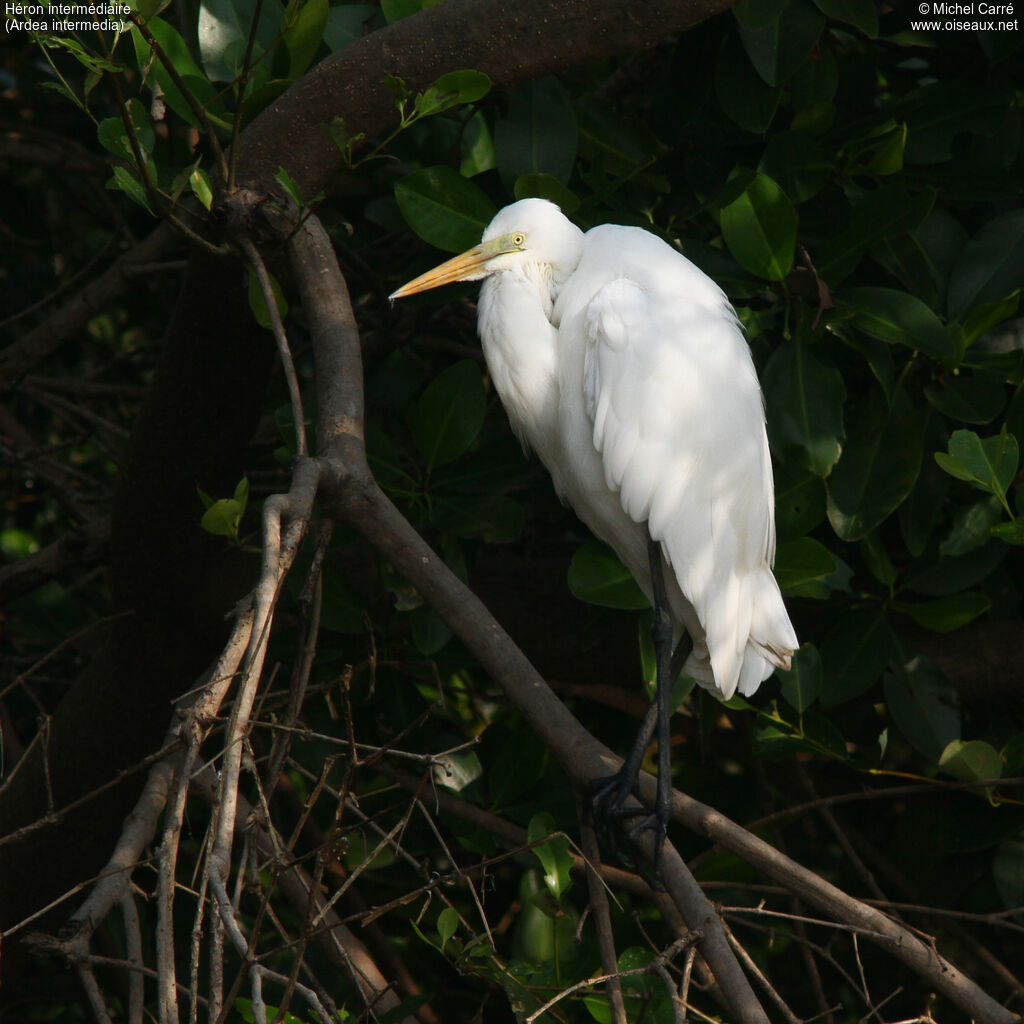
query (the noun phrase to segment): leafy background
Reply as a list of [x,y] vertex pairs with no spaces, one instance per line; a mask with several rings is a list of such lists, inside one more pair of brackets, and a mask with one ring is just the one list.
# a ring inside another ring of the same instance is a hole
[[[776,479],[779,578],[803,643],[792,668],[726,708],[681,681],[673,747],[674,782],[846,888],[941,936],[941,948],[1000,998],[1023,996],[1024,814],[1012,781],[1024,773],[1021,640],[1024,384],[1020,33],[913,33],[910,8],[880,9],[866,0],[746,0],[652,52],[493,92],[479,73],[460,68],[419,95],[390,80],[401,125],[389,138],[363,139],[338,120],[329,128],[348,165],[327,196],[303,196],[285,171],[280,185],[330,223],[360,320],[367,365],[368,435],[374,474],[454,571],[481,593],[594,733],[624,751],[635,727],[640,681],[651,676],[643,599],[622,568],[556,501],[543,472],[512,440],[475,342],[473,287],[456,287],[390,306],[388,292],[441,258],[474,244],[497,208],[525,195],[552,198],[584,228],[608,221],[642,226],[662,236],[723,285],[744,324],[763,385]],[[586,900],[567,872],[565,838],[505,858],[494,821],[521,825],[531,840],[576,831],[576,799],[536,740],[442,622],[405,583],[339,528],[324,567],[321,630],[304,721],[325,738],[350,720],[360,741],[448,754],[434,781],[476,814],[436,811],[446,842],[419,816],[403,832],[406,857],[379,852],[362,873],[371,904],[397,903],[378,926],[442,1019],[525,1017],[551,992],[597,971],[595,940],[578,925]],[[228,135],[235,118],[246,122],[322,56],[429,4],[389,0],[378,5],[264,2],[246,72],[251,2],[210,0],[144,14],[150,39],[136,27],[112,55],[67,38],[24,47],[8,64],[21,122],[46,123],[87,170],[65,190],[38,167],[19,168],[11,185],[10,228],[24,255],[3,271],[13,310],[61,286],[117,232],[145,233],[154,207],[189,193],[212,205],[209,163],[191,150],[197,133]],[[2,547],[12,564],[53,542],[105,503],[176,287],[172,268],[141,281],[11,400],[11,414],[46,445],[51,464],[8,453]],[[751,913],[764,898],[780,913],[798,908],[734,858],[681,831],[672,837],[775,985],[806,1017],[835,1006],[832,1019],[859,1020],[882,998],[894,1020],[936,1005],[882,955],[825,928]],[[87,647],[65,644],[111,608],[95,556],[9,605],[3,702],[14,734],[24,744],[88,657]],[[351,785],[374,828],[406,812],[391,775],[347,762],[326,739],[297,738],[275,812],[293,822],[305,805],[322,831],[332,827],[329,795]],[[196,519],[223,544],[252,545],[253,509],[285,480],[294,442],[279,382],[241,484],[232,493],[196,495]],[[669,934],[652,909],[624,895],[614,917],[624,968],[644,964]],[[402,903],[429,872],[473,871],[482,872],[492,951],[464,883]],[[643,976],[627,982],[631,1019],[671,1020],[663,985]],[[346,821],[335,841],[339,871],[355,870],[377,844],[369,824]],[[77,1015],[59,984],[22,1005],[25,1016]],[[602,997],[583,993],[560,1004],[561,1019],[608,1019]],[[103,386],[73,409],[60,405],[60,383],[77,376]],[[294,661],[303,639],[286,620],[273,641],[280,666]],[[300,313],[288,323],[306,385],[312,371]],[[100,82],[123,78],[123,112]],[[178,78],[152,59],[153,40],[171,57]],[[44,674],[24,674],[58,644]],[[278,705],[268,681],[266,722]]]

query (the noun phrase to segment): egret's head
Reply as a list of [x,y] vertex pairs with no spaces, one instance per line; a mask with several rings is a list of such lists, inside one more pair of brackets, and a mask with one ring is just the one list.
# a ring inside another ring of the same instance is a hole
[[565,217],[556,205],[546,200],[532,198],[522,200],[503,208],[485,229],[480,244],[402,286],[391,295],[392,300],[460,280],[478,280],[499,272],[530,264],[538,264],[550,268],[551,275],[558,283],[574,271],[582,250],[582,232]]

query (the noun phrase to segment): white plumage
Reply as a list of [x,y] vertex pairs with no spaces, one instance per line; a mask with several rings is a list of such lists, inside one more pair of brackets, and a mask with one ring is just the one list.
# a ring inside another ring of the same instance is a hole
[[776,666],[788,668],[797,640],[771,569],[775,547],[773,483],[760,389],[748,348],[731,305],[716,284],[664,241],[639,228],[603,224],[584,234],[550,202],[528,198],[502,209],[487,228],[480,245],[400,288],[393,298],[456,280],[484,278],[477,322],[490,375],[517,434],[544,462],[562,499],[618,554],[649,598],[652,594],[647,536],[658,542],[669,569],[664,575],[676,640],[686,629],[694,641],[685,671],[727,700],[736,692],[749,696]]

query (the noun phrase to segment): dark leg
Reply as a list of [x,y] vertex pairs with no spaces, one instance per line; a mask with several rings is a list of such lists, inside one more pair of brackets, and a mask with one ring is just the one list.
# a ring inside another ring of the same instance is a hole
[[659,544],[649,538],[648,547],[654,602],[654,619],[652,635],[656,658],[656,691],[658,742],[658,775],[654,819],[643,821],[638,826],[655,829],[655,852],[653,864],[654,874],[658,874],[662,846],[666,836],[671,807],[670,730],[670,702],[673,679],[670,673],[672,661],[672,624],[668,609],[663,576],[663,563]]
[[[657,542],[649,539],[648,546],[654,602],[654,621],[652,633],[656,657],[656,696],[649,709],[633,746],[619,772],[607,779],[597,780],[592,805],[598,818],[603,820],[602,832],[607,836],[609,819],[624,816],[643,816],[632,831],[650,828],[656,831],[654,869],[656,875],[671,809],[670,738],[670,703],[672,684],[692,646],[684,636],[675,652],[672,651],[672,626],[665,591],[661,550]],[[635,791],[641,763],[656,728],[659,740],[658,763],[658,785],[654,814],[623,810],[622,805],[627,797]]]

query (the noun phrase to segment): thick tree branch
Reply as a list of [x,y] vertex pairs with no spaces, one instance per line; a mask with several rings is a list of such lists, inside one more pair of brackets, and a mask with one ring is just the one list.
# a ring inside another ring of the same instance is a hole
[[683,30],[731,6],[732,0],[519,0],[452,0],[381,29],[326,59],[265,110],[242,135],[238,167],[238,182],[261,192],[273,190],[276,171],[283,165],[307,196],[317,193],[343,165],[342,155],[327,135],[326,127],[336,116],[344,118],[349,134],[374,135],[397,121],[392,93],[386,88],[384,74],[399,75],[412,90],[422,90],[440,75],[455,69],[474,68],[487,74],[496,85],[507,87],[595,60],[648,48],[666,35]]

